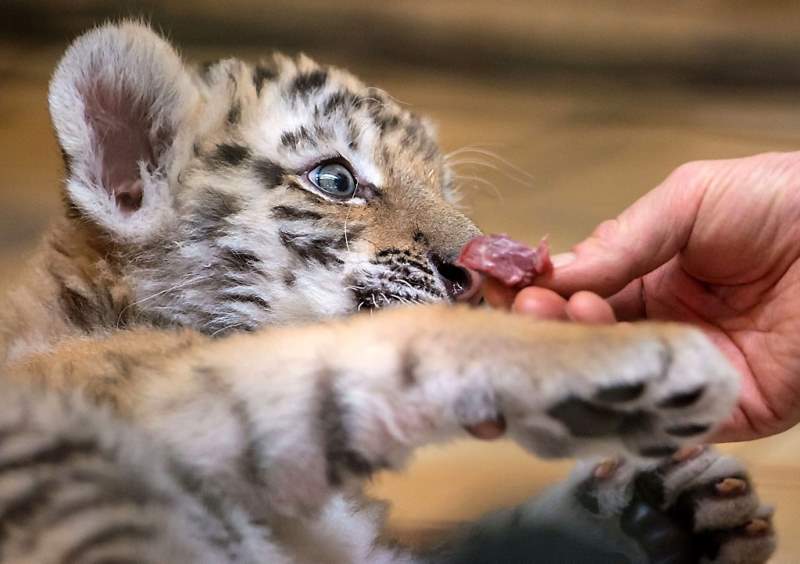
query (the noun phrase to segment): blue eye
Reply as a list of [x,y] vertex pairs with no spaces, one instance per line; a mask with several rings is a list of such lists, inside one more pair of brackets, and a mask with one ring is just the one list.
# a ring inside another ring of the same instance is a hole
[[340,163],[336,162],[324,163],[310,171],[308,175],[309,180],[318,188],[327,194],[335,198],[342,199],[348,199],[353,197],[357,186],[357,182],[353,175],[347,167]]

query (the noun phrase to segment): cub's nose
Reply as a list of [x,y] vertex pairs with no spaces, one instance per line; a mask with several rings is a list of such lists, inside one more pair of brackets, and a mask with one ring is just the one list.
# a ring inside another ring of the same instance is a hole
[[477,296],[480,284],[480,276],[477,272],[455,264],[442,258],[435,254],[431,254],[430,259],[436,270],[445,288],[447,295],[451,300],[462,302],[470,301]]

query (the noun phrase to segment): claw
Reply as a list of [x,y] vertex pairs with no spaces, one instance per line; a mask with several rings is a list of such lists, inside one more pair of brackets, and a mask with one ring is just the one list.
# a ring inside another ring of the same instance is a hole
[[748,485],[746,481],[738,478],[725,478],[715,484],[715,488],[718,493],[723,496],[734,496],[743,494],[748,490]]
[[745,534],[749,536],[759,536],[765,534],[770,531],[771,527],[768,520],[759,518],[755,518],[745,525],[744,530]]
[[622,464],[622,461],[618,459],[606,459],[596,466],[593,472],[593,478],[600,480],[604,480],[610,478]]
[[496,420],[487,420],[473,425],[465,426],[465,429],[474,437],[483,440],[493,440],[499,438],[505,433],[506,427],[506,420],[500,415]]
[[703,452],[704,452],[706,447],[703,445],[694,445],[696,446],[686,447],[681,449],[672,456],[672,459],[676,462],[684,462],[698,456]]

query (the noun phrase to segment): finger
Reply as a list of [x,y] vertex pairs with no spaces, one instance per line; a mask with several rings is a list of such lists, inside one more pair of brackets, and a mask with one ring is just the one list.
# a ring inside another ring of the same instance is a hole
[[579,322],[593,324],[610,324],[616,321],[614,313],[610,304],[605,300],[596,294],[589,292],[583,291],[575,294],[570,298],[566,305],[566,313],[569,319]]
[[737,442],[762,438],[752,427],[740,405],[735,408],[730,418],[717,429],[709,440],[709,442],[716,443]]
[[631,282],[663,264],[678,253],[687,243],[703,194],[714,169],[714,163],[697,163],[680,167],[659,186],[641,198],[615,219],[600,224],[590,237],[577,245],[572,254],[556,255],[554,259],[555,268],[552,274],[537,279],[537,284],[550,288],[563,295],[571,295],[580,290],[589,290],[606,297],[618,292]]
[[567,302],[564,298],[551,290],[535,287],[528,287],[519,292],[513,302],[512,311],[532,316],[539,319],[563,320],[567,319],[566,311],[565,309]]
[[647,313],[646,310],[645,301],[646,301],[644,284],[642,278],[637,278],[621,290],[607,299],[608,302],[614,312],[616,319],[622,321],[632,321],[646,318]]
[[509,309],[514,301],[515,296],[517,292],[509,288],[495,279],[490,277],[486,277],[483,284],[481,291],[484,298],[492,307],[500,309]]

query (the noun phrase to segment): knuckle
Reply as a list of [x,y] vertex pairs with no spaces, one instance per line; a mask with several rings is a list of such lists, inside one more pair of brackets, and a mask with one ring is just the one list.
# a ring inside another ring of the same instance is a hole
[[693,182],[702,174],[709,169],[712,161],[695,160],[697,161],[690,161],[682,164],[672,171],[668,178],[669,181],[689,182]]
[[714,178],[718,177],[725,170],[719,166],[724,161],[708,160],[696,160],[682,164],[672,171],[663,184],[682,193],[686,192],[693,193],[702,192],[706,187],[710,185]]
[[617,219],[610,219],[602,222],[597,226],[592,234],[592,237],[600,241],[607,241],[616,239],[620,232],[622,227],[621,222]]

